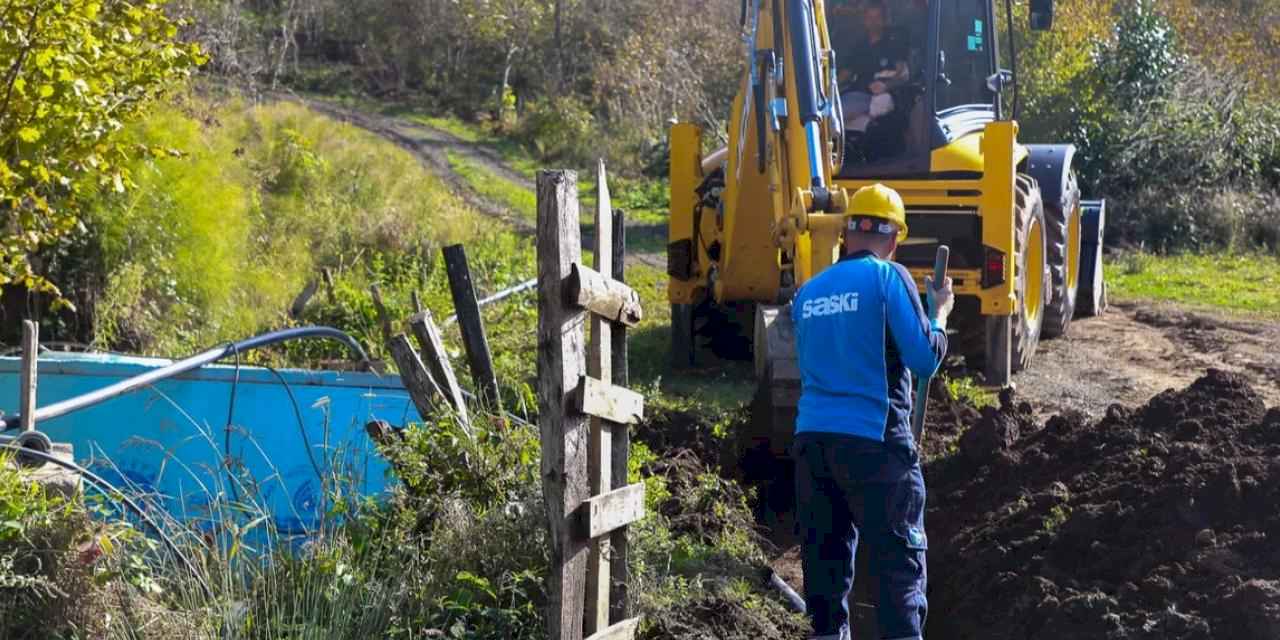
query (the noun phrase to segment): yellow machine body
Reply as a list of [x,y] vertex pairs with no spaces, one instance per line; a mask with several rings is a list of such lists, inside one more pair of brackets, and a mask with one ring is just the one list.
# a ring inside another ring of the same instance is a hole
[[[990,112],[982,121],[962,120],[960,128],[933,125],[938,131],[927,148],[927,169],[879,175],[872,169],[851,172],[842,167],[845,140],[842,121],[823,116],[816,138],[805,126],[803,72],[811,61],[811,77],[834,79],[830,87],[818,86],[818,98],[838,110],[836,71],[822,0],[754,0],[743,32],[751,34],[747,64],[728,120],[726,147],[710,153],[702,130],[690,123],[674,124],[670,133],[669,299],[673,306],[673,352],[677,365],[683,359],[680,333],[692,332],[691,308],[708,305],[735,307],[747,302],[763,310],[787,304],[795,290],[838,260],[846,195],[872,183],[884,183],[902,195],[911,233],[899,255],[916,250],[912,261],[902,260],[921,284],[933,265],[923,254],[936,244],[963,244],[967,254],[951,271],[957,297],[957,315],[985,338],[989,382],[1007,383],[1013,370],[1026,364],[1039,338],[1039,324],[1032,330],[1020,315],[1038,316],[1051,301],[1062,332],[1073,311],[1083,262],[1101,259],[1081,255],[1087,239],[1100,243],[1101,232],[1082,233],[1082,205],[1070,166],[1075,150],[1068,145],[1022,145],[1016,120],[1001,115],[1000,91],[995,90]],[[756,313],[753,341],[758,374],[772,382],[772,362],[786,360],[788,353],[761,353],[761,349],[787,348],[786,314]],[[933,25],[927,55],[936,59],[946,21],[937,19],[943,4],[960,0],[934,0],[929,4]],[[811,29],[815,51],[796,46],[797,19]],[[1043,243],[1051,217],[1060,248]],[[993,4],[985,3],[986,24],[996,24]],[[938,143],[943,128],[960,132]],[[950,229],[949,236],[930,237],[939,228]],[[1000,71],[988,84],[1005,79]],[[1058,300],[1069,287],[1070,299]]]

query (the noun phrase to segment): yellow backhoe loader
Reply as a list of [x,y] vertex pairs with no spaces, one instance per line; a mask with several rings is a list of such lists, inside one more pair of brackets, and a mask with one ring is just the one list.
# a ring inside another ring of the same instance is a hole
[[[699,336],[720,343],[735,313],[742,336],[749,336],[758,381],[757,410],[769,416],[750,438],[775,454],[783,454],[790,442],[799,387],[787,304],[796,289],[837,259],[841,218],[850,192],[878,181],[899,191],[907,205],[910,238],[896,256],[920,280],[931,271],[937,246],[949,245],[957,299],[952,321],[952,348],[994,386],[1008,386],[1014,373],[1030,364],[1040,338],[1065,334],[1073,317],[1099,313],[1106,303],[1100,256],[1105,203],[1083,201],[1072,169],[1075,147],[1057,144],[1023,144],[1018,141],[1016,53],[1010,36],[1003,56],[997,56],[997,8],[992,0],[894,0],[875,2],[881,13],[883,32],[900,44],[893,58],[872,62],[893,70],[894,81],[877,85],[870,114],[858,112],[869,100],[846,87],[840,64],[862,66],[858,18],[866,7],[848,7],[836,0],[744,0],[742,11],[745,69],[728,124],[728,146],[705,154],[703,132],[694,124],[676,123],[671,130],[671,208],[668,251],[669,299],[672,306],[672,358],[678,368],[694,364]],[[1050,29],[1053,21],[1053,0],[1030,0],[1031,29]],[[1006,23],[1012,36],[1013,2],[1005,0]]]

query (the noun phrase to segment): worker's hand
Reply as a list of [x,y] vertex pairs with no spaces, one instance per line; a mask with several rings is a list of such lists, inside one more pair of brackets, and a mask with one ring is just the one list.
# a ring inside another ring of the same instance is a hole
[[945,278],[940,287],[935,288],[932,276],[925,276],[925,282],[926,292],[932,314],[932,319],[936,319],[939,325],[945,329],[950,314],[954,306],[953,280],[949,277]]
[[885,93],[887,90],[887,85],[883,82],[878,80],[871,83],[868,88],[873,95],[877,95]]

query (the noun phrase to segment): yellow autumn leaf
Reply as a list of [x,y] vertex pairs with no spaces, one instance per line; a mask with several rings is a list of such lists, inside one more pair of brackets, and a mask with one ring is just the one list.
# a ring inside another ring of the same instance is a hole
[[22,140],[29,143],[33,143],[39,140],[41,136],[40,131],[32,127],[24,127],[18,131],[18,137]]
[[45,84],[40,86],[39,94],[41,98],[48,98],[54,94],[54,90],[53,85]]

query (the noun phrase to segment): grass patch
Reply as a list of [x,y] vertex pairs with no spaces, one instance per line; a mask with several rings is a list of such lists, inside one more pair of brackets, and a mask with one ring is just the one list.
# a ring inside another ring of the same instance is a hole
[[997,395],[991,391],[978,385],[971,376],[957,378],[945,377],[944,381],[949,395],[952,399],[968,404],[980,409],[989,406],[996,406],[998,399]]
[[1185,254],[1164,256],[1141,253],[1126,253],[1107,263],[1106,276],[1110,293],[1122,298],[1176,302],[1192,306],[1219,309],[1252,315],[1275,316],[1280,313],[1280,256],[1261,254]]
[[470,125],[453,116],[436,116],[410,115],[405,119],[444,131],[468,143],[489,142],[489,137],[484,130],[477,126]]
[[537,201],[535,193],[524,187],[511,182],[454,151],[448,151],[446,155],[451,169],[461,177],[480,196],[507,209],[521,219],[535,221],[537,213]]

